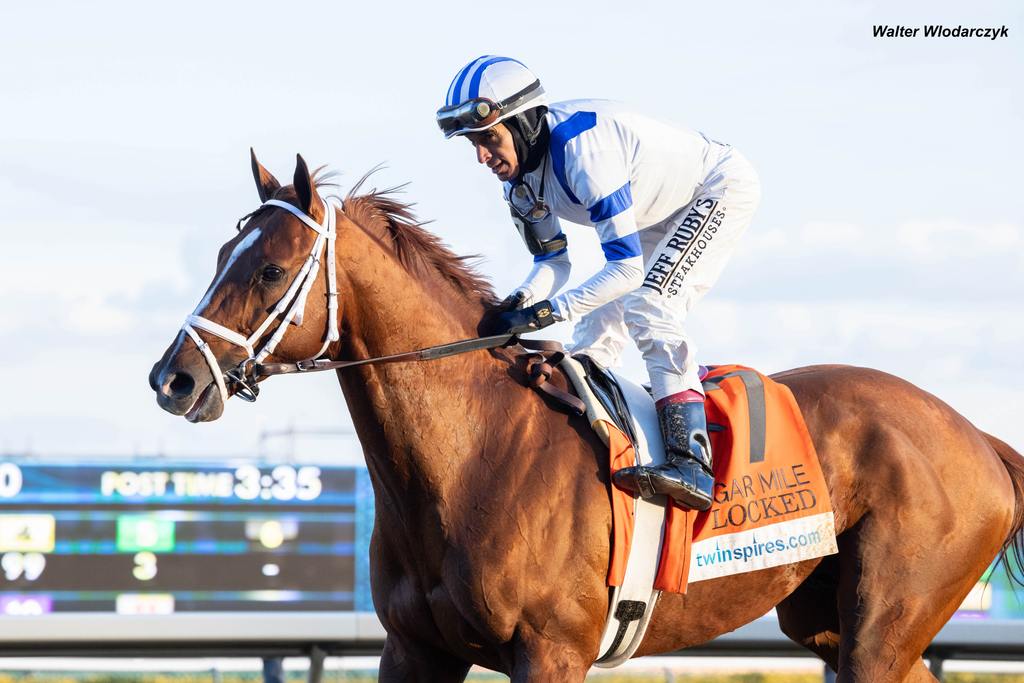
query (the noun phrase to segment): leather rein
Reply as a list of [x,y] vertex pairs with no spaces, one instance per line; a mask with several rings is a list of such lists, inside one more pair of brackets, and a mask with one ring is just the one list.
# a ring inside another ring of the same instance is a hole
[[[473,351],[517,346],[537,352],[520,355],[526,362],[527,383],[578,415],[584,414],[585,406],[580,399],[548,383],[554,367],[564,356],[564,348],[559,342],[544,340],[521,340],[514,334],[504,334],[463,340],[402,353],[359,360],[333,360],[322,357],[330,343],[341,339],[338,318],[338,291],[335,266],[336,219],[334,209],[341,207],[320,197],[325,215],[322,223],[318,223],[307,214],[291,204],[270,199],[262,205],[281,208],[293,214],[317,234],[307,260],[284,296],[254,333],[247,337],[203,317],[199,308],[185,320],[182,329],[196,345],[209,365],[223,400],[227,401],[231,390],[245,401],[254,402],[260,393],[258,382],[271,376],[337,370],[366,365],[435,360]],[[291,362],[263,363],[281,340],[290,323],[300,324],[307,296],[318,273],[322,259],[327,262],[328,320],[323,346],[312,358]],[[197,328],[245,349],[250,356],[228,372],[222,371],[208,344],[198,334]],[[273,321],[283,315],[282,320],[270,339],[258,353],[253,346]]]
[[[275,375],[337,370],[364,365],[440,359],[476,350],[486,350],[520,344],[527,348],[534,348],[534,343],[521,341],[513,334],[500,335],[464,340],[402,353],[365,359],[340,361],[325,359],[306,360],[294,362],[272,363],[256,363],[252,373],[261,379]],[[557,342],[538,341],[535,348],[550,351],[559,351],[562,349],[553,347]]]
[[578,415],[585,414],[585,405],[579,398],[548,383],[554,368],[565,355],[563,344],[548,340],[524,340],[512,333],[464,340],[402,353],[365,359],[340,361],[325,359],[320,359],[278,363],[252,363],[248,368],[247,389],[259,392],[257,382],[270,376],[346,369],[364,365],[436,360],[478,350],[518,346],[536,352],[521,355],[526,365],[527,385],[549,396],[561,406]]

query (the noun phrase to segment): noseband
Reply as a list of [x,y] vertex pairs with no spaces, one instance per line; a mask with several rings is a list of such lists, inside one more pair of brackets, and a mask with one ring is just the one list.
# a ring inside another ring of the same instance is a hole
[[[191,338],[207,362],[224,402],[229,398],[228,383],[234,386],[236,395],[249,402],[255,401],[259,393],[255,372],[257,366],[273,352],[282,339],[289,325],[297,318],[301,321],[307,297],[318,275],[323,255],[326,249],[328,311],[325,340],[317,353],[301,362],[306,363],[320,358],[327,350],[330,344],[340,339],[338,320],[338,294],[335,253],[336,237],[336,210],[343,207],[316,194],[324,207],[324,217],[321,223],[291,204],[274,199],[268,200],[259,208],[276,207],[290,212],[316,233],[316,238],[304,263],[286,292],[260,326],[248,338],[200,315],[198,310],[188,316],[181,329]],[[249,356],[232,370],[224,373],[209,346],[196,331],[202,330],[244,349]],[[253,346],[266,332],[275,320],[283,314],[281,322],[271,337],[257,353]]]

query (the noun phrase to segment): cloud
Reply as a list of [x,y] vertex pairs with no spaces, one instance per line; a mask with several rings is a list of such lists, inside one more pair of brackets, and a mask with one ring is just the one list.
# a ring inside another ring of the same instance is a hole
[[[1018,224],[998,223],[976,226],[950,221],[912,221],[874,228],[847,222],[813,221],[791,230],[752,227],[721,282],[693,311],[687,324],[703,362],[740,362],[768,372],[815,363],[847,363],[883,369],[926,388],[1013,443],[1024,444],[1024,429],[1010,416],[1006,401],[1021,399],[1012,379],[1024,338],[1019,302],[1022,229]],[[7,386],[59,388],[11,395],[0,401],[11,437],[66,451],[92,439],[119,452],[137,447],[191,449],[190,427],[158,411],[144,382],[150,366],[174,336],[182,319],[203,293],[221,236],[167,226],[144,230],[122,222],[74,225],[68,220],[61,228],[77,236],[58,246],[40,225],[17,238],[23,256],[0,274],[0,292],[8,303],[0,311]],[[344,409],[332,378],[318,385],[316,400],[287,381],[275,381],[271,394],[291,396],[280,413],[264,412],[265,398],[257,408],[230,406],[231,421],[207,428],[194,447],[213,453],[239,446],[225,431],[231,425],[253,434],[253,424],[280,425],[292,420],[331,424],[343,419]],[[495,275],[499,292],[514,287],[529,268],[529,256],[511,227],[490,244],[483,270]],[[591,229],[567,225],[574,260],[573,283],[581,282],[600,267],[604,259]],[[624,361],[632,377],[646,377],[638,352],[630,351]],[[43,434],[44,415],[78,427]],[[571,328],[560,325],[544,336],[570,340]],[[992,396],[1005,397],[998,407],[980,400]],[[116,245],[109,249],[92,248],[96,243]],[[880,234],[890,246],[878,248]]]
[[[313,25],[286,15],[273,24],[210,6],[199,25],[180,12],[154,32],[126,31],[133,12],[121,13],[122,22],[91,22],[88,8],[61,22],[42,22],[46,10],[22,3],[11,25],[48,25],[48,32],[14,31],[1,48],[9,124],[0,131],[0,232],[0,346],[6,391],[0,395],[1,432],[12,444],[31,439],[40,449],[121,452],[162,441],[170,452],[243,452],[264,425],[338,423],[348,419],[333,377],[275,382],[256,406],[231,406],[223,423],[195,427],[157,411],[144,376],[210,282],[217,248],[256,201],[246,159],[250,143],[283,181],[290,175],[296,151],[356,176],[384,159],[393,162],[378,184],[414,180],[409,196],[457,252],[482,252],[499,294],[510,290],[530,268],[530,258],[512,228],[493,179],[473,162],[468,144],[441,140],[432,117],[452,73],[472,55],[488,51],[515,53],[537,70],[553,99],[591,96],[623,98],[656,115],[734,142],[757,164],[765,183],[765,202],[722,279],[691,315],[690,326],[707,360],[744,362],[769,371],[823,360],[877,366],[907,377],[975,415],[974,397],[996,397],[984,414],[1016,430],[1009,406],[1022,403],[1015,377],[1024,276],[1018,172],[1021,139],[1010,43],[882,42],[869,37],[880,3],[829,6],[804,1],[788,8],[703,5],[684,10],[587,6],[593,45],[614,41],[624,50],[564,52],[564,31],[579,28],[581,4],[554,7],[530,41],[505,41],[471,31],[473,17],[455,16],[437,31],[436,49],[412,61],[401,51],[367,53],[368,40],[332,41],[341,9]],[[592,230],[570,226],[575,283],[595,272],[604,262]],[[391,34],[397,42],[418,40],[432,9],[425,6],[392,18]],[[917,3],[900,9],[908,23],[926,10],[957,22],[957,10]],[[285,40],[273,55],[245,51],[253,36]],[[797,26],[806,41],[787,47],[767,27]],[[373,9],[343,12],[347,25],[373,24]],[[297,46],[305,50],[304,68],[277,55]],[[682,25],[726,27],[679,38]],[[983,2],[979,11],[1001,17],[1006,8]],[[622,18],[645,31],[622,33]],[[27,49],[38,59],[17,58]]]
[[841,301],[862,299],[915,301],[922,305],[941,305],[953,317],[962,309],[994,302],[1013,303],[1024,290],[1024,225],[1007,222],[971,223],[943,220],[918,220],[869,226],[842,222],[813,221],[794,228],[764,227],[756,221],[745,235],[717,290],[733,296],[768,300],[791,297],[796,291],[802,299]]
[[[1024,448],[1024,425],[1009,406],[1020,405],[1024,394],[1016,380],[1024,338],[1021,297],[1024,292],[1024,228],[1014,223],[969,224],[961,222],[916,220],[870,227],[848,222],[813,221],[792,229],[759,229],[756,219],[718,285],[691,311],[686,328],[698,346],[698,359],[704,363],[742,363],[767,372],[820,363],[841,363],[875,368],[900,376],[947,401],[971,421]],[[637,351],[629,350],[623,363],[630,376],[643,377],[646,371]]]
[[[1016,378],[1022,368],[1018,350],[1024,346],[1024,322],[1019,314],[1019,306],[995,306],[966,310],[955,316],[941,310],[900,301],[884,302],[872,300],[832,302],[790,300],[769,303],[715,296],[715,290],[693,310],[687,330],[696,341],[698,361],[704,364],[740,363],[768,373],[809,365],[838,363],[873,368],[896,375],[937,396],[974,423],[1024,451],[1024,423],[1018,417],[1024,394]],[[622,360],[626,375],[639,379],[647,375],[638,351],[629,349]],[[862,398],[866,402],[884,400],[884,396],[869,393]]]

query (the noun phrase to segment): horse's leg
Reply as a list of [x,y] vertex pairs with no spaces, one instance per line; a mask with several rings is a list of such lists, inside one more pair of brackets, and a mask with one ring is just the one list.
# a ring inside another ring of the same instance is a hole
[[558,664],[538,663],[534,662],[523,666],[517,664],[510,678],[510,683],[546,683],[553,681],[568,683],[582,683],[585,679],[590,666],[580,665],[567,666]]
[[921,653],[962,601],[984,569],[986,558],[994,556],[998,548],[970,547],[979,538],[977,533],[964,534],[965,538],[952,538],[944,534],[943,523],[953,512],[934,505],[932,514],[921,518],[921,523],[906,523],[892,515],[868,514],[839,538],[839,580],[838,603],[840,641],[838,679],[842,683],[889,683],[934,680],[921,661]]
[[834,555],[823,558],[821,562],[797,589],[783,600],[776,608],[780,628],[787,637],[816,654],[834,671],[838,671],[839,651],[839,618],[837,606],[837,586],[838,558]]
[[838,677],[839,683],[900,683],[908,676],[932,634],[916,639],[923,642],[905,642],[914,639],[907,632],[915,621],[934,616],[934,610],[927,605],[927,595],[913,598],[907,594],[907,572],[914,562],[901,553],[893,533],[887,533],[877,516],[869,514],[838,538],[840,571],[839,576],[838,605],[840,643]]
[[592,658],[562,643],[546,639],[538,635],[529,636],[519,633],[514,648],[514,659],[510,676],[512,683],[547,683],[551,681],[562,683],[583,683],[592,663]]
[[1012,529],[1016,498],[1006,467],[987,438],[949,407],[907,383],[884,374],[855,368],[822,366],[781,376],[794,392],[819,450],[834,502],[839,538],[838,605],[839,627],[839,680],[845,683],[892,683],[925,678],[919,657],[973,586]]
[[915,663],[908,674],[904,679],[904,683],[937,683],[938,679],[933,675],[923,660],[919,658]]
[[[837,576],[839,565],[837,556],[830,556],[825,558],[808,578],[789,596],[777,606],[777,613],[781,629],[790,639],[812,651],[834,671],[838,671],[840,640],[839,632],[840,626],[837,601]],[[905,683],[929,683],[937,680],[919,657],[904,680]]]
[[388,634],[379,665],[378,680],[382,682],[407,683],[461,683],[465,680],[470,668],[470,664],[460,660],[447,653],[419,644],[414,644]]

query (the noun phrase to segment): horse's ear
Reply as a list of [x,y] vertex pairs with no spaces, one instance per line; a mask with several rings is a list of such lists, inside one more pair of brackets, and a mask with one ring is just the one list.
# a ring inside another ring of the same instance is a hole
[[315,193],[314,184],[311,177],[306,163],[300,154],[296,154],[296,167],[294,172],[293,185],[296,192],[300,208],[309,215],[312,215]]
[[257,159],[252,146],[250,149],[252,170],[261,202],[267,202],[281,186],[278,180],[268,171],[263,167]]

